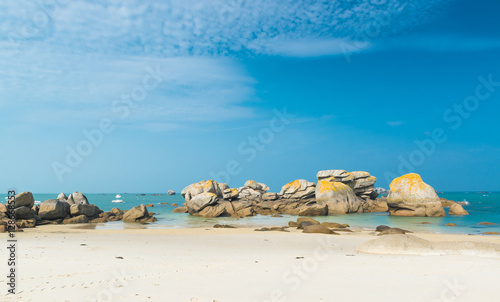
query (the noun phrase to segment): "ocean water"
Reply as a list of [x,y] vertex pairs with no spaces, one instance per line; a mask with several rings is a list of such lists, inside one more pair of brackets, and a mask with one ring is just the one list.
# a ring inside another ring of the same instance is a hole
[[[413,231],[424,232],[447,233],[478,234],[485,232],[500,232],[500,192],[479,193],[475,192],[446,192],[438,195],[444,198],[457,201],[467,201],[468,205],[462,206],[471,214],[467,216],[426,217],[400,217],[390,216],[386,213],[369,213],[314,217],[321,222],[326,221],[349,224],[351,227],[371,229],[379,225],[404,228]],[[229,224],[237,226],[257,227],[266,226],[284,226],[291,220],[296,220],[296,216],[284,215],[278,218],[258,215],[253,217],[239,218],[204,218],[192,216],[186,214],[172,213],[173,208],[172,204],[176,203],[180,206],[185,202],[181,195],[169,196],[165,194],[158,196],[151,194],[119,193],[124,203],[112,203],[116,194],[86,194],[89,202],[96,205],[104,211],[108,211],[115,207],[126,210],[138,205],[151,203],[155,206],[148,210],[157,214],[158,222],[139,226],[148,228],[211,227],[215,224]],[[132,228],[137,228],[137,224],[129,224],[121,222],[110,222],[95,225],[95,229]],[[56,198],[58,194],[34,194],[35,200],[40,201]],[[490,222],[497,223],[497,225],[479,225],[480,222]],[[448,223],[454,223],[458,225],[454,227],[444,226]],[[2,202],[7,195],[0,195]],[[422,224],[422,222],[429,222],[432,224]],[[169,204],[159,205],[164,202]]]

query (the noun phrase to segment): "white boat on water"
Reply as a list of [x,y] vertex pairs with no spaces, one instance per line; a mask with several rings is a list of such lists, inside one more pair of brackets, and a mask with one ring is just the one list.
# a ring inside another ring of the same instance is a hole
[[36,205],[38,205],[42,202],[40,201],[35,201],[34,204]]
[[117,199],[122,197],[122,196],[118,194],[114,197],[116,198],[117,198]]
[[113,203],[122,203],[125,201],[117,199],[116,200],[112,200]]

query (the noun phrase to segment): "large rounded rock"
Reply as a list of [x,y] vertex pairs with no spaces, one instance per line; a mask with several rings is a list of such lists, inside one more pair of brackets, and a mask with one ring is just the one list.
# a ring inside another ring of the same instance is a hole
[[469,215],[469,214],[460,204],[454,203],[450,206],[448,213],[450,215]]
[[419,216],[423,217],[428,216],[434,216],[441,217],[446,215],[440,200],[433,188],[422,180],[421,176],[415,173],[409,173],[393,180],[390,185],[391,190],[387,198],[390,215],[399,216]]
[[188,211],[192,215],[203,210],[204,208],[208,206],[217,204],[217,203],[219,199],[217,195],[213,193],[209,193],[205,192],[197,195],[192,199],[186,202],[185,204]]
[[348,186],[340,182],[323,181],[319,181],[319,182],[316,188],[316,201],[319,203],[325,203],[328,207],[328,211],[329,215],[334,214],[359,213],[363,212],[362,200],[354,194],[353,190]]
[[23,206],[25,207],[32,208],[34,204],[35,201],[33,196],[31,192],[23,192],[16,195],[15,194],[15,199],[14,204],[15,208],[18,208]]
[[306,199],[314,197],[316,188],[316,184],[303,179],[299,179],[289,183],[282,187],[280,194],[282,198],[289,199]]
[[68,199],[68,198],[65,194],[65,192],[64,194],[63,192],[59,194],[57,198],[58,200],[67,201]]
[[47,200],[41,203],[38,215],[39,215],[42,220],[46,220],[63,219],[70,214],[70,206],[67,202],[54,199],[50,199],[52,200]]
[[211,193],[215,195],[220,198],[224,197],[223,196],[223,192],[221,191],[219,186],[217,182],[213,180],[208,180],[204,181],[200,181],[202,182],[192,184],[188,186],[182,190],[181,195],[185,198],[186,202],[188,202],[196,196],[203,193]]
[[98,215],[102,212],[98,207],[94,205],[80,204],[74,204],[70,206],[70,212],[71,216],[77,216],[84,215],[87,217],[94,217]]
[[85,195],[80,192],[74,192],[68,197],[67,202],[67,203],[71,205],[74,204],[89,204],[88,200]]
[[36,214],[34,210],[31,208],[24,206],[20,206],[22,207],[19,207],[14,210],[16,219],[30,219],[34,218]]
[[139,206],[134,207],[125,213],[122,220],[125,222],[137,222],[142,219],[150,216],[146,206],[142,204]]

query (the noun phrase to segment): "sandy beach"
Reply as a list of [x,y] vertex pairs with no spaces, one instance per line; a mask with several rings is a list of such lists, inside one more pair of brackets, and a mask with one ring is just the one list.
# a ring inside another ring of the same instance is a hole
[[[55,225],[28,229],[18,235],[18,295],[2,296],[3,301],[207,301],[211,302],[254,301],[498,301],[500,289],[497,285],[497,277],[500,270],[500,258],[456,255],[434,256],[408,255],[380,255],[360,253],[356,251],[362,243],[378,238],[373,232],[358,230],[352,233],[343,233],[339,236],[319,234],[304,234],[294,229],[289,232],[257,232],[248,228],[226,229],[201,228],[96,230],[78,226]],[[412,235],[431,241],[462,241],[500,244],[500,237],[418,233]],[[6,249],[1,249],[1,259],[7,259]],[[2,295],[8,291],[3,287]],[[4,273],[8,269],[4,263]]]

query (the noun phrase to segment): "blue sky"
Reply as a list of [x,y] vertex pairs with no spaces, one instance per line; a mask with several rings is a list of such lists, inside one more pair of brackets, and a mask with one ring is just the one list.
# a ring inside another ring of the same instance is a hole
[[207,1],[12,1],[0,3],[0,133],[3,143],[0,153],[0,189],[39,192],[165,192],[170,189],[180,190],[190,183],[216,177],[234,187],[242,186],[248,178],[263,182],[276,192],[287,182],[301,178],[315,181],[316,171],[328,169],[365,170],[378,178],[377,186],[387,187],[392,178],[408,172],[417,172],[436,189],[444,191],[500,190],[498,181],[500,146],[497,117],[500,107],[500,18],[500,3],[491,1],[433,0],[397,1],[393,0],[321,1],[255,1],[233,0]]

